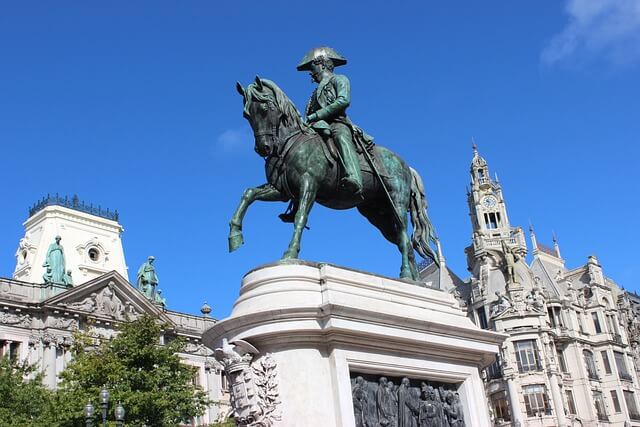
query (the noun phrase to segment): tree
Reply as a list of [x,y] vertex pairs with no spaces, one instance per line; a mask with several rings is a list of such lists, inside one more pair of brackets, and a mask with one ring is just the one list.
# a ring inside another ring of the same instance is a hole
[[160,346],[161,327],[153,317],[143,316],[139,320],[121,325],[117,336],[109,340],[90,333],[77,335],[73,348],[73,359],[61,374],[61,383],[56,398],[59,417],[56,421],[61,426],[81,425],[83,418],[83,408],[90,401],[96,409],[96,421],[100,412],[98,398],[101,388],[106,387],[111,393],[109,419],[114,419],[113,409],[119,400],[125,408],[127,426],[174,426],[183,421],[203,414],[206,407],[211,404],[203,390],[192,383],[198,368],[184,364],[176,353],[183,349],[184,342],[178,338]]
[[0,426],[51,426],[49,417],[51,408],[53,393],[43,386],[41,374],[35,375],[36,367],[24,362],[17,361],[7,357],[0,357]]

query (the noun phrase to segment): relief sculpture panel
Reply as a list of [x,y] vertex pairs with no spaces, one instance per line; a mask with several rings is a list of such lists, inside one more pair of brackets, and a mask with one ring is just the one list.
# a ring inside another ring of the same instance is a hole
[[465,427],[463,408],[458,391],[459,384],[448,384],[400,377],[378,376],[351,372],[352,396],[356,427]]

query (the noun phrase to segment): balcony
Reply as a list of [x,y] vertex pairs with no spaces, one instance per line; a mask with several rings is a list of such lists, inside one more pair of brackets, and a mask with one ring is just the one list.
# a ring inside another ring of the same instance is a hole
[[624,381],[626,381],[633,382],[633,378],[632,375],[627,372],[620,372],[619,374],[619,378]]

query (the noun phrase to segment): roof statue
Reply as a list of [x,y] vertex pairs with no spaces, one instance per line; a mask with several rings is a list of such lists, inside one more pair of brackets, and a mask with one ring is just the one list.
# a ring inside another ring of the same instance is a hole
[[[289,207],[280,220],[293,223],[293,234],[282,259],[297,259],[300,252],[301,239],[312,207],[316,202],[333,209],[356,209],[381,231],[383,236],[398,247],[402,255],[400,277],[419,281],[414,252],[414,248],[422,257],[439,261],[431,245],[437,241],[436,233],[426,212],[427,206],[423,184],[419,174],[393,152],[373,143],[373,139],[347,117],[346,111],[351,102],[350,81],[346,76],[334,73],[334,68],[346,64],[346,59],[332,48],[321,47],[310,50],[297,67],[301,71],[308,71],[317,86],[312,94],[303,117],[283,91],[272,81],[256,77],[254,82],[244,88],[239,82],[236,88],[243,98],[243,115],[249,122],[254,132],[256,152],[265,159],[267,180],[264,184],[246,189],[239,205],[230,221],[229,250],[233,251],[243,244],[242,221],[248,208],[254,201],[289,202]],[[407,211],[413,225],[413,235],[409,237]]]
[[67,284],[67,273],[65,267],[65,259],[64,250],[60,242],[62,238],[58,234],[47,250],[46,257],[43,267],[45,267],[45,272],[43,276],[44,283]]

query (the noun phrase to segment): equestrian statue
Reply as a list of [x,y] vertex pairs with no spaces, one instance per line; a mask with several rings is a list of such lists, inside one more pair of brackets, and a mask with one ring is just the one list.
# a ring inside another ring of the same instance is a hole
[[[236,87],[243,99],[243,115],[249,122],[254,133],[256,152],[265,159],[267,182],[259,187],[246,189],[230,222],[229,251],[233,251],[243,244],[242,221],[249,206],[256,200],[290,202],[287,211],[280,215],[280,220],[294,223],[294,233],[282,259],[297,259],[300,249],[301,235],[306,226],[312,206],[316,202],[333,209],[346,209],[355,208],[382,232],[383,236],[398,247],[402,255],[400,277],[417,281],[419,277],[413,248],[424,258],[431,258],[439,267],[439,261],[430,244],[438,244],[435,231],[428,217],[423,183],[418,173],[391,151],[373,143],[373,139],[348,119],[346,110],[350,103],[350,82],[346,76],[334,73],[334,68],[346,64],[347,60],[330,47],[319,47],[311,50],[296,68],[300,71],[309,71],[314,82],[318,84],[309,101],[303,119],[293,103],[273,81],[257,78],[245,88],[238,82]],[[409,239],[407,212],[412,220],[413,234]]]

